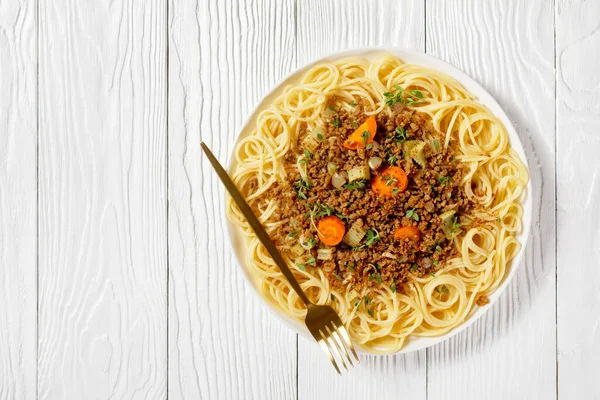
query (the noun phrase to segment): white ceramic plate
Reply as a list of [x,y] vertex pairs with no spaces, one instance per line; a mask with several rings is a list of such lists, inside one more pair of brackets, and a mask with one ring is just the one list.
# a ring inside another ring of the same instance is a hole
[[[419,52],[391,46],[380,46],[354,49],[336,53],[312,62],[291,73],[268,93],[248,118],[241,131],[240,137],[248,135],[255,123],[258,113],[275,99],[286,85],[298,82],[308,69],[317,64],[345,57],[356,56],[372,60],[383,53],[389,53],[401,59],[406,63],[416,64],[445,73],[458,81],[485,106],[502,121],[506,128],[510,139],[510,144],[528,168],[526,156],[519,138],[509,118],[496,101],[486,90],[466,74],[449,64],[432,56]],[[406,353],[423,349],[441,342],[464,330],[490,309],[492,305],[501,295],[514,275],[523,258],[532,218],[532,194],[531,182],[528,182],[524,202],[523,231],[517,236],[517,240],[522,244],[522,248],[511,264],[507,277],[493,294],[489,296],[489,304],[483,307],[474,307],[470,314],[462,324],[443,336],[435,337],[411,337],[398,353]],[[237,259],[246,277],[257,295],[278,318],[295,331],[308,338],[313,338],[303,324],[284,314],[268,303],[260,294],[256,280],[250,272],[242,234],[233,224],[229,223],[229,232]],[[230,166],[230,172],[233,167],[233,162]]]

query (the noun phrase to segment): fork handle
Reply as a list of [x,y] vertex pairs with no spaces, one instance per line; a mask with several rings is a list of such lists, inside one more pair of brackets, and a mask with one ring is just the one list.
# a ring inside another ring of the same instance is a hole
[[201,141],[201,146],[216,172],[231,196],[238,206],[250,225],[257,235],[259,239],[263,244],[294,290],[307,307],[312,304],[309,300],[273,242],[252,210],[227,173],[207,146]]

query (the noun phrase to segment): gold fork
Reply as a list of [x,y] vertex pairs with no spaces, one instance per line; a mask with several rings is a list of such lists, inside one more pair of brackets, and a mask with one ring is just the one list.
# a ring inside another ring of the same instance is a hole
[[354,364],[352,356],[356,362],[360,362],[347,331],[336,312],[331,307],[324,305],[316,305],[310,301],[267,233],[227,173],[206,145],[201,141],[201,146],[216,172],[231,196],[238,206],[250,225],[273,259],[307,308],[305,323],[312,335],[326,354],[338,373],[342,375],[338,363],[339,361],[347,372]]

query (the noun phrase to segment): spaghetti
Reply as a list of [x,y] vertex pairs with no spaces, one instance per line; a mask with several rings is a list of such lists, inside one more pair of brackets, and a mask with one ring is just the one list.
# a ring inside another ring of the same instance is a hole
[[[437,336],[444,335],[467,319],[478,300],[493,292],[504,280],[510,262],[520,250],[520,244],[515,237],[522,229],[523,208],[520,203],[528,180],[528,171],[514,150],[510,148],[507,132],[501,121],[482,105],[456,81],[440,72],[405,63],[392,55],[384,55],[374,61],[358,58],[347,58],[317,65],[307,71],[300,83],[286,87],[274,101],[258,115],[255,127],[249,135],[240,139],[235,150],[235,164],[232,177],[270,235],[282,229],[284,222],[276,217],[278,204],[269,194],[278,183],[286,180],[285,156],[297,152],[303,133],[323,125],[328,104],[334,102],[339,109],[351,112],[353,102],[360,101],[368,115],[393,112],[386,103],[384,94],[400,86],[406,91],[418,90],[423,100],[407,106],[427,116],[435,129],[443,136],[445,148],[451,146],[458,164],[464,171],[460,184],[469,200],[476,204],[468,218],[479,221],[452,238],[453,256],[446,260],[434,274],[418,275],[413,273],[400,292],[387,283],[356,289],[349,286],[333,287],[321,268],[301,268],[291,254],[283,254],[308,297],[317,304],[329,304],[338,312],[353,341],[371,353],[391,353],[399,351],[410,336]],[[243,232],[250,269],[257,279],[264,297],[281,311],[299,320],[304,318],[306,309],[283,275],[274,263],[234,203],[229,199],[227,208],[228,218]],[[370,310],[355,305],[365,298],[370,299]]]

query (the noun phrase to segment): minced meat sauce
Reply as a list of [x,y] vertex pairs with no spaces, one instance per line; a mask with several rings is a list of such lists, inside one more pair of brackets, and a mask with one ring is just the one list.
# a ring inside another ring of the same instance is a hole
[[[311,153],[302,148],[303,134],[299,139],[296,153],[288,155],[285,160],[287,179],[267,195],[275,198],[278,204],[276,218],[286,222],[272,238],[280,250],[292,253],[296,263],[301,269],[321,268],[333,286],[347,285],[359,289],[365,286],[375,286],[385,282],[395,290],[412,275],[434,274],[455,251],[452,241],[465,219],[460,217],[474,206],[467,198],[461,185],[462,171],[450,148],[444,145],[442,136],[433,129],[427,115],[408,108],[395,109],[391,114],[381,113],[375,116],[377,126],[374,141],[351,151],[343,143],[368,118],[361,104],[352,112],[330,108],[322,134],[318,134],[319,146]],[[317,224],[320,219],[332,215],[337,216],[344,224],[346,233],[355,223],[365,234],[359,243],[352,246],[343,241],[334,246],[328,246],[318,239]],[[376,193],[372,186],[373,180],[390,166],[400,167],[409,179],[405,191],[394,188],[397,182],[384,175],[382,179],[393,188],[393,195],[387,196]],[[421,154],[426,161],[422,166],[407,152],[406,143],[420,143],[415,141],[425,142]],[[347,172],[356,167],[369,167],[370,178],[349,181]],[[393,238],[400,227],[416,227],[421,237]],[[335,188],[331,176],[336,174],[343,178],[344,184]],[[325,260],[320,256],[319,249],[330,249]],[[439,218],[450,213],[450,221]]]

